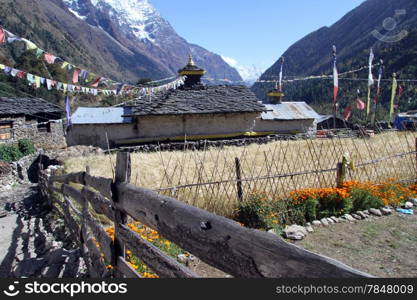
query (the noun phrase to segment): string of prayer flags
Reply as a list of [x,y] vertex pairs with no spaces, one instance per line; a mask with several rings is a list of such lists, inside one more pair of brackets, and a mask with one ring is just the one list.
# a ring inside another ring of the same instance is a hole
[[[180,86],[184,84],[185,76],[178,78],[172,82],[156,87],[146,87],[140,88],[121,84],[115,89],[100,89],[96,87],[82,87],[78,85],[59,82],[52,79],[39,76],[1,64],[0,63],[0,68],[4,73],[14,77],[22,78],[27,80],[30,86],[37,88],[44,86],[49,90],[55,89],[60,91],[78,93],[80,92],[90,94],[96,96],[100,93],[107,96],[114,95],[151,95],[158,92],[172,89],[176,89]],[[99,77],[95,79],[94,85],[98,86],[101,81],[107,79]]]

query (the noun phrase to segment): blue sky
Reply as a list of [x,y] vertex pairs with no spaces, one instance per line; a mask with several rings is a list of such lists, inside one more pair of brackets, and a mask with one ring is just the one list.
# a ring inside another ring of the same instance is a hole
[[149,0],[154,6],[171,24],[179,34],[190,42],[197,44],[221,55],[234,59],[236,64],[243,65],[247,67],[255,66],[262,71],[269,67],[295,42],[309,33],[318,29],[323,26],[330,26],[351,10],[361,4],[365,0],[260,0],[254,1],[238,0]]

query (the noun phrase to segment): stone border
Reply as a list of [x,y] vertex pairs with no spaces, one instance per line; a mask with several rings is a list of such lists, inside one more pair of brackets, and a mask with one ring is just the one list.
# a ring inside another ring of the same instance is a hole
[[[333,216],[329,218],[324,218],[320,220],[315,220],[310,223],[307,223],[306,226],[296,225],[287,226],[283,232],[283,237],[287,239],[296,241],[304,239],[309,233],[314,233],[314,227],[327,227],[337,223],[354,222],[363,220],[368,219],[372,216],[377,217],[381,217],[391,215],[395,209],[391,207],[384,207],[379,209],[373,208],[366,210],[344,215],[340,217]],[[411,199],[402,206],[407,209],[412,209],[417,206],[417,199]],[[275,234],[277,234],[274,229],[273,229],[268,232]]]
[[[275,135],[260,137],[233,138],[229,139],[209,140],[204,140],[180,142],[171,142],[151,143],[135,146],[128,146],[124,147],[122,146],[116,149],[111,149],[110,152],[117,151],[144,152],[174,151],[181,151],[185,148],[189,150],[204,150],[211,147],[221,148],[231,146],[244,147],[253,144],[267,144],[272,142],[286,140],[291,141],[311,139],[311,135],[305,134],[298,134],[294,135]],[[353,133],[347,137],[358,137],[358,134]],[[105,150],[106,153],[110,151]]]

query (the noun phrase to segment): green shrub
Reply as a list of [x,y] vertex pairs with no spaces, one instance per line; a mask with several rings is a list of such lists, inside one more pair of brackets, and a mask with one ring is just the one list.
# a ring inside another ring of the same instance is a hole
[[350,193],[350,198],[353,204],[353,208],[352,211],[358,211],[365,210],[371,208],[379,208],[385,205],[382,199],[380,199],[372,194],[372,191],[365,189],[357,188],[353,188]]
[[18,147],[23,156],[29,155],[35,153],[36,151],[36,150],[33,143],[28,139],[22,139],[18,141]]
[[312,221],[316,219],[318,215],[318,211],[319,207],[320,204],[318,200],[314,198],[310,198],[304,203],[305,219],[308,221]]
[[240,203],[238,207],[237,212],[235,219],[246,227],[258,229],[267,229],[271,228],[271,218],[272,208],[270,202],[266,198],[261,195],[253,194],[248,197],[248,199]]
[[19,147],[15,144],[2,144],[4,145],[0,145],[0,160],[8,162],[13,162],[18,160],[23,157],[22,153],[20,152]]

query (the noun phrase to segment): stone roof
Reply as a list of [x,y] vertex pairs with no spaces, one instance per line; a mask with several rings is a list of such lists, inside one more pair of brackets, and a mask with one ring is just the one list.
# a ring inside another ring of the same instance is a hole
[[38,98],[12,98],[0,97],[0,116],[5,115],[32,115],[48,113],[58,113],[60,114],[64,112],[63,109],[42,99]]
[[178,89],[165,92],[152,96],[150,101],[147,97],[137,100],[135,106],[132,107],[132,115],[144,116],[145,115],[172,115],[195,114],[209,114],[232,113],[249,113],[266,111],[265,106],[257,101],[260,101],[251,90],[244,86],[204,86],[200,85],[191,89]]

